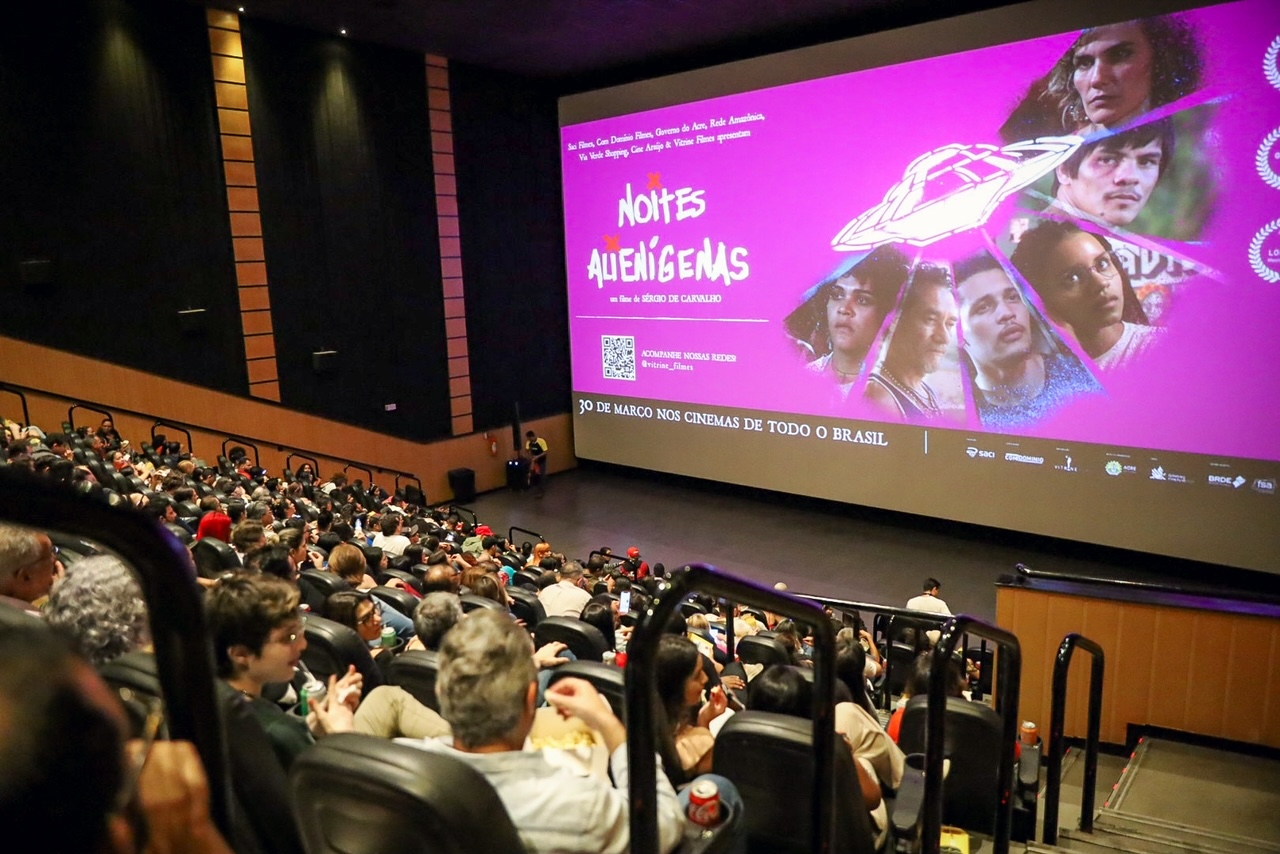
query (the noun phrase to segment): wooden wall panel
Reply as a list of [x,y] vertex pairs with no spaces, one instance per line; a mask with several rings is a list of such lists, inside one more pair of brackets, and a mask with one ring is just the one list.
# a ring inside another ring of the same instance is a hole
[[[452,468],[473,468],[478,490],[483,492],[504,486],[509,430],[495,434],[501,451],[492,457],[484,434],[472,434],[430,443],[413,442],[298,412],[257,400],[215,392],[143,372],[0,336],[0,381],[47,390],[49,394],[27,393],[34,423],[56,430],[66,418],[69,398],[97,402],[114,411],[121,434],[135,442],[148,440],[155,417],[186,424],[206,425],[208,429],[193,430],[193,452],[210,462],[216,457],[225,438],[234,435],[260,438],[261,462],[274,472],[282,469],[287,453],[280,445],[311,451],[320,458],[323,474],[329,474],[345,460],[355,459],[377,466],[416,473],[432,502],[450,498],[447,473]],[[526,422],[526,426],[546,438],[553,450],[550,459],[552,473],[576,467],[570,416],[566,413]],[[81,411],[76,424],[97,424],[97,415]],[[391,474],[376,479],[390,486]],[[10,412],[10,395],[0,402]],[[131,414],[119,410],[131,410],[154,417]],[[180,438],[162,428],[172,438]]]
[[[1020,588],[1000,587],[997,592],[997,621],[1018,636],[1023,648],[1024,668],[1019,714],[1036,722],[1047,732],[1051,707],[1052,668],[1058,646],[1067,632],[1077,631],[1102,645],[1107,659],[1101,740],[1122,745],[1129,725],[1150,725],[1280,748],[1280,621],[1251,615],[1194,610],[1162,605],[1121,602]],[[1066,735],[1083,738],[1086,728],[1089,656],[1077,650],[1070,673]]]

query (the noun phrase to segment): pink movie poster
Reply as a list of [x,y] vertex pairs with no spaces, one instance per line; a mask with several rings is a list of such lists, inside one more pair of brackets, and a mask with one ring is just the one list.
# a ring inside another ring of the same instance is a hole
[[1280,381],[1280,16],[1272,1],[1249,1],[1075,32],[566,127],[562,150],[574,386],[576,392],[1209,454],[1280,461]]

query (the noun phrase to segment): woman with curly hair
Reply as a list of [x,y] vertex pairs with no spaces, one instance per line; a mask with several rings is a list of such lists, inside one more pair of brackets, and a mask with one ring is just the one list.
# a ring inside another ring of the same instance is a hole
[[115,557],[102,555],[83,558],[69,566],[64,577],[53,587],[45,613],[46,622],[70,635],[80,651],[96,668],[126,653],[151,647],[147,610],[141,590],[129,567]]
[[1128,125],[1145,112],[1183,98],[1201,86],[1204,70],[1203,52],[1191,27],[1179,16],[1167,15],[1085,29],[1055,64],[1048,75],[1035,83],[1001,130],[1001,137],[1008,141],[1068,133],[1086,134]]

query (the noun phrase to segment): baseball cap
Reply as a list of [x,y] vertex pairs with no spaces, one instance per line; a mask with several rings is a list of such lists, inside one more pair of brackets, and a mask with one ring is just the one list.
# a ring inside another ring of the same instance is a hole
[[640,551],[637,547],[633,546],[628,549],[628,558],[636,558],[640,557]]

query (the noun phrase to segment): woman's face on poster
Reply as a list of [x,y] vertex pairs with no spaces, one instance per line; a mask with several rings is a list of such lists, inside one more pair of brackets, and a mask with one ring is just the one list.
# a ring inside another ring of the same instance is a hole
[[1090,40],[1075,48],[1073,56],[1073,83],[1089,122],[1100,127],[1113,127],[1149,108],[1154,58],[1152,47],[1139,24],[1131,22],[1100,27],[1090,33]]

